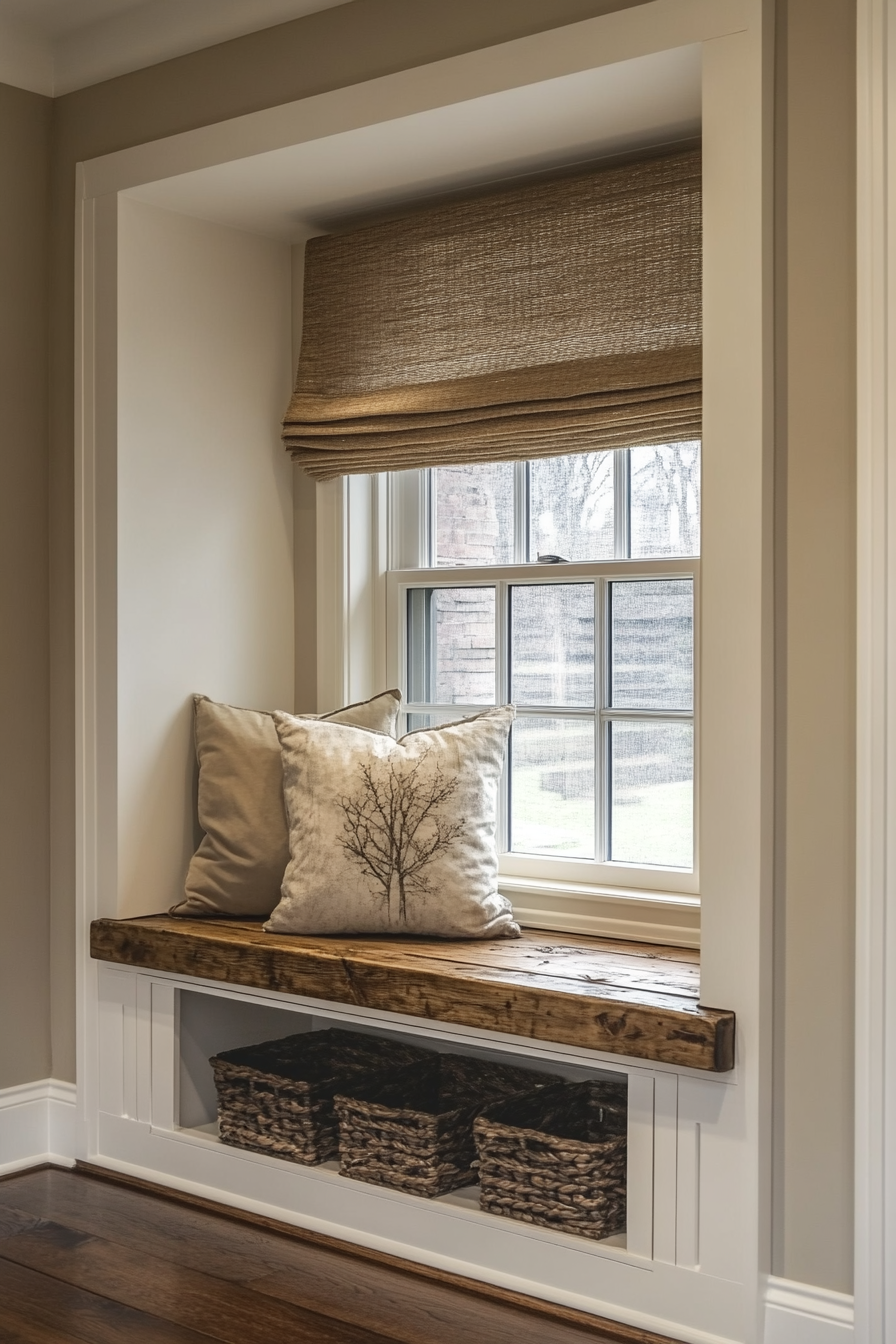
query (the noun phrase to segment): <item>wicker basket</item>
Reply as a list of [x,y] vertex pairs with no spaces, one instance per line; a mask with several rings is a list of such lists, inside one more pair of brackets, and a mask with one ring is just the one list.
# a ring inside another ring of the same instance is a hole
[[480,1207],[489,1212],[595,1239],[602,1239],[626,1229],[626,1163],[627,1085],[591,1080],[578,1083],[562,1083],[533,1094],[493,1105],[475,1121],[474,1134],[479,1157]]
[[219,1134],[224,1143],[308,1165],[319,1164],[338,1156],[338,1137],[333,1105],[334,1093],[374,1076],[429,1059],[431,1052],[388,1040],[340,1029],[304,1033],[222,1053],[210,1059],[218,1095]]
[[474,1058],[445,1054],[402,1071],[400,1075],[335,1098],[340,1137],[341,1174],[352,1178],[428,1197],[437,1196],[477,1180],[472,1166],[475,1156],[472,1128],[475,1117],[488,1103],[553,1082],[553,1077]]

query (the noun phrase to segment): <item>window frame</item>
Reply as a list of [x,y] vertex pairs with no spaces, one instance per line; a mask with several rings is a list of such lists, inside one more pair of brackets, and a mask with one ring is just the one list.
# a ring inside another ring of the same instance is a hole
[[[386,680],[401,690],[404,714],[433,712],[433,706],[408,701],[407,593],[417,587],[496,587],[497,704],[504,702],[499,689],[507,677],[500,651],[509,587],[517,583],[593,582],[599,619],[606,621],[606,604],[600,597],[601,586],[614,579],[691,578],[694,584],[694,699],[692,716],[685,716],[694,723],[693,870],[686,870],[597,859],[569,859],[513,853],[506,849],[508,833],[507,790],[503,788],[499,826],[499,887],[512,897],[518,883],[531,894],[549,894],[561,887],[588,893],[626,897],[659,896],[674,903],[678,898],[699,902],[700,879],[699,790],[699,699],[700,557],[664,557],[649,559],[620,559],[558,564],[523,561],[505,566],[425,566],[414,564],[415,558],[432,555],[430,481],[428,470],[390,473],[387,484],[388,526],[386,589]],[[679,718],[673,714],[613,710],[601,706],[602,695],[597,692],[593,716],[597,729],[596,750],[605,755],[607,735],[604,724],[614,718]],[[484,710],[485,705],[438,706],[434,711],[445,722]],[[605,637],[596,650],[600,665],[595,671],[605,686],[608,643]],[[521,552],[521,509],[516,506],[515,552]],[[597,763],[597,777],[605,787],[608,767],[604,759]],[[605,808],[595,797],[596,825]],[[599,855],[602,848],[600,830],[595,832]],[[516,472],[518,506],[521,471]],[[623,455],[616,454],[616,472]],[[619,522],[617,517],[617,550],[619,546]]]
[[[755,1041],[768,1000],[766,977],[774,869],[774,641],[773,378],[769,340],[773,270],[771,244],[772,158],[767,134],[770,79],[761,9],[750,0],[748,17],[717,26],[718,6],[703,8],[697,27],[676,28],[676,40],[702,43],[703,216],[703,390],[700,648],[700,897],[558,884],[550,891],[513,878],[513,901],[520,920],[528,926],[701,948],[701,990],[705,1002],[731,1002],[738,1007],[740,1032]],[[316,585],[315,598],[317,711],[326,712],[368,696],[387,684],[387,490],[384,476],[351,476],[316,485]],[[623,56],[602,46],[599,60],[606,63],[630,58],[630,47]],[[650,29],[649,51],[669,44]]]

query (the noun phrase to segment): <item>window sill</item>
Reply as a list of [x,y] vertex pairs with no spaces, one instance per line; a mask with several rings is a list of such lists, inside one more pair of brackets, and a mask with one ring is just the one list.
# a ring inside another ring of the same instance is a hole
[[501,875],[498,882],[499,889],[513,904],[516,918],[525,927],[689,948],[700,948],[700,898],[694,895],[597,886]]

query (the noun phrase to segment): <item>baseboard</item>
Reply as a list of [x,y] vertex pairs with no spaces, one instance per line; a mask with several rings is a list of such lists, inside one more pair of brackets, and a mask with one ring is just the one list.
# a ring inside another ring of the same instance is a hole
[[766,1283],[764,1344],[852,1344],[854,1337],[854,1321],[853,1298],[846,1294],[770,1276]]
[[50,1079],[0,1090],[0,1176],[43,1162],[72,1165],[76,1155],[76,1089],[73,1084]]

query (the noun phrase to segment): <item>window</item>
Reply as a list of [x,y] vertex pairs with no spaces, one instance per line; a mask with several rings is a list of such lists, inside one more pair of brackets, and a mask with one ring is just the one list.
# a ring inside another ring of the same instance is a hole
[[405,696],[408,729],[444,722],[511,699],[518,708],[504,778],[500,847],[502,876],[690,892],[696,890],[694,761],[695,707],[694,681],[700,514],[700,444],[685,442],[515,463],[443,467],[392,475],[393,663]]

